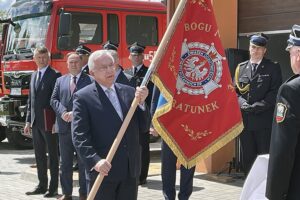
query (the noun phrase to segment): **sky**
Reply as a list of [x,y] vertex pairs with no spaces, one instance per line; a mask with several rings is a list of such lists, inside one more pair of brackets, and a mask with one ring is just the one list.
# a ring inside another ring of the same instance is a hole
[[8,10],[9,6],[16,1],[14,0],[0,0],[0,10]]

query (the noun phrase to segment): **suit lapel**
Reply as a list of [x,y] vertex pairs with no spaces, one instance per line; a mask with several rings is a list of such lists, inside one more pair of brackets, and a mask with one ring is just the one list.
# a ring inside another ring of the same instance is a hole
[[36,94],[37,89],[36,86],[37,72],[36,70],[32,75],[31,85],[31,89],[34,95],[35,94]]
[[257,71],[256,69],[255,75],[257,74],[261,74],[259,73],[263,70],[265,62],[264,58],[258,66],[257,67]]
[[257,67],[256,71],[255,72],[253,75],[251,80],[252,80],[258,77],[259,75],[260,73],[261,75],[261,71],[264,69],[265,59],[263,58],[261,62]]
[[[104,106],[108,109],[109,109],[110,114],[111,113],[115,113],[113,114],[115,115],[117,119],[121,120],[121,119],[118,114],[117,112],[110,101],[105,93],[99,84],[95,82],[95,89],[94,89],[96,94],[95,94],[103,105]],[[123,112],[122,106],[121,105],[122,112]],[[121,102],[119,103],[121,104]]]
[[138,77],[144,77],[147,71],[147,69],[145,65],[142,65],[142,66],[138,71],[135,76]]
[[75,91],[79,90],[80,89],[84,86],[86,86],[85,82],[86,84],[88,77],[89,79],[89,76],[83,73],[82,72],[77,82]]
[[68,94],[67,92],[68,95],[67,98],[70,100],[68,101],[72,100],[71,90],[70,89],[70,85],[71,75],[69,74],[65,79],[63,84],[64,84],[65,87],[67,87]]
[[68,76],[68,80],[66,84],[68,84],[68,88],[69,100],[73,100],[73,94],[77,91],[82,88],[82,86],[86,79],[86,77],[87,77],[89,76],[83,73],[81,73],[81,74],[77,81],[75,90],[74,91],[72,95],[71,92],[70,84],[71,80],[71,75]]
[[49,78],[49,74],[51,69],[49,65],[48,65],[46,70],[43,75],[41,80],[40,81],[39,85],[37,89],[37,92],[39,92],[43,86],[44,84],[45,83],[46,83]]
[[94,84],[94,90],[93,88],[94,94],[98,99],[100,99],[101,102],[100,93],[101,93],[100,89],[103,91],[101,88],[98,88],[99,85],[96,83],[96,80]]
[[246,75],[249,79],[250,81],[252,78],[252,69],[250,61],[249,60],[245,69],[244,68]]

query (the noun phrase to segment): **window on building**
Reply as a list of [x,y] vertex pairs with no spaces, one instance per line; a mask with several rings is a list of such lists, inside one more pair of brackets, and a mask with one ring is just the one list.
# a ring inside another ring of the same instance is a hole
[[71,39],[71,43],[73,47],[77,47],[80,44],[101,44],[103,39],[103,29],[102,31],[103,18],[101,14],[95,13],[81,13],[75,12],[77,13],[72,13],[72,22]]
[[107,17],[107,24],[108,40],[109,40],[114,43],[117,44],[119,44],[119,23],[118,16],[115,14],[108,14]]
[[142,45],[149,46],[157,46],[158,44],[158,25],[157,18],[152,16],[146,16],[128,15],[126,18],[126,41],[128,45],[133,43],[136,42],[136,41]]

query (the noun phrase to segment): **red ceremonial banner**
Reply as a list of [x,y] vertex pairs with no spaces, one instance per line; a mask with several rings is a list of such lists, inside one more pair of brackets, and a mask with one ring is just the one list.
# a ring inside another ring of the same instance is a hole
[[236,137],[243,130],[243,124],[235,90],[232,83],[227,61],[226,60],[224,50],[221,43],[219,32],[210,0],[186,0],[181,14],[170,39],[164,49],[162,57],[158,64],[157,70],[153,74],[152,79],[155,84],[160,90],[167,103],[157,109],[153,118],[153,125],[178,158],[181,164],[189,168],[195,165],[198,160],[205,158],[216,151]]

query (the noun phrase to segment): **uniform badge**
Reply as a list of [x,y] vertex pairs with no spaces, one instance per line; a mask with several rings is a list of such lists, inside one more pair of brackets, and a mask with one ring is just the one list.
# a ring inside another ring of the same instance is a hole
[[283,122],[285,118],[287,109],[286,105],[281,103],[278,103],[277,106],[276,118],[276,122],[279,123]]
[[204,95],[205,98],[208,98],[208,95],[216,89],[223,86],[219,84],[220,80],[221,82],[223,66],[222,68],[222,62],[225,58],[222,57],[217,51],[213,43],[209,45],[204,43],[194,42],[187,43],[186,38],[182,44],[181,58],[176,86],[178,94],[182,92],[186,93],[190,95]]

